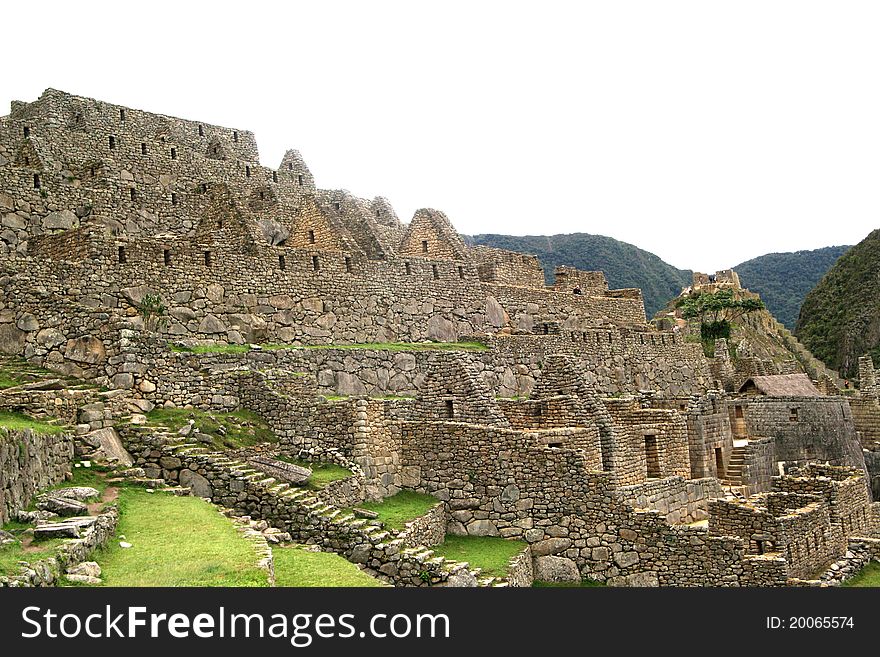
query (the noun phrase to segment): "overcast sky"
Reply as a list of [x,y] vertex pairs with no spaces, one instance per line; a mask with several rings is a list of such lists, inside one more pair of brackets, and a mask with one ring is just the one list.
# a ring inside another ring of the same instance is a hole
[[765,253],[856,243],[880,224],[880,37],[880,2],[682,1],[524,2],[361,2],[196,3],[153,0],[149,3],[77,2],[6,3],[2,11],[4,64],[0,73],[0,113],[8,113],[8,100],[34,100],[46,86],[142,109],[255,131],[264,165],[276,167],[287,147],[300,150],[321,188],[344,188],[362,197],[387,196],[405,222],[419,206],[443,209],[461,233],[549,234],[575,232],[606,234],[650,250],[677,267],[713,271]]

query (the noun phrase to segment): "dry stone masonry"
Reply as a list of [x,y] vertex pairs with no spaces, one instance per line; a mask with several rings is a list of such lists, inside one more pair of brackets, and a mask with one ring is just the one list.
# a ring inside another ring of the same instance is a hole
[[[746,345],[718,341],[710,358],[673,317],[648,324],[639,289],[610,290],[604,274],[560,267],[549,285],[535,256],[465,244],[443,211],[422,208],[403,224],[386,198],[360,199],[346,191],[320,189],[300,153],[290,149],[276,168],[262,165],[253,133],[129,108],[50,89],[34,102],[14,101],[0,126],[0,341],[4,370],[19,374],[40,366],[50,371],[0,390],[0,408],[67,425],[61,434],[0,432],[0,522],[22,511],[36,494],[66,477],[75,456],[130,467],[144,486],[173,486],[221,505],[255,541],[271,577],[271,542],[290,539],[338,553],[391,584],[402,586],[529,586],[534,579],[560,581],[588,578],[621,586],[815,586],[839,583],[879,554],[880,510],[870,494],[880,486],[880,394],[870,360],[861,363],[861,392],[849,396],[806,350],[792,342],[798,360],[777,364]],[[220,453],[186,430],[172,433],[148,424],[146,414],[157,408],[190,408],[213,413],[246,409],[262,416],[279,443]],[[505,578],[484,578],[477,568],[436,557],[431,549],[449,534],[523,540],[529,547],[512,558]],[[405,489],[431,494],[438,504],[399,533],[348,511],[366,501],[381,501]],[[317,490],[308,486],[309,470],[289,465],[290,458],[342,465],[353,474]],[[691,290],[741,289],[735,271],[696,275]],[[53,584],[58,574],[26,576],[32,584]]]

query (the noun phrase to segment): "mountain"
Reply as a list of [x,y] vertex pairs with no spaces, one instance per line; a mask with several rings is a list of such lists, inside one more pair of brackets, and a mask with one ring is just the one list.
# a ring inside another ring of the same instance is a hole
[[804,299],[808,293],[834,264],[850,247],[846,246],[833,246],[814,250],[767,254],[742,263],[732,268],[738,273],[742,286],[760,294],[767,307],[777,320],[790,329],[794,328]]
[[838,369],[851,379],[857,375],[858,356],[871,352],[877,362],[880,358],[880,240],[880,228],[844,254],[805,298],[796,327],[796,335],[816,356],[824,361],[833,369]]
[[651,317],[671,299],[679,295],[682,288],[692,283],[692,271],[676,269],[655,255],[633,245],[604,236],[581,233],[547,236],[514,236],[487,234],[464,237],[468,243],[538,255],[543,268],[547,282],[552,282],[555,267],[561,265],[572,266],[583,270],[604,271],[611,288],[637,287],[642,289],[647,316]]

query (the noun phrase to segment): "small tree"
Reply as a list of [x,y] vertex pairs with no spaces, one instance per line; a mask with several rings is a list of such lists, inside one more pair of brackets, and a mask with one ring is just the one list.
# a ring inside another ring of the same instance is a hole
[[730,338],[731,324],[744,315],[765,308],[764,303],[758,298],[736,298],[732,290],[723,289],[715,292],[687,296],[679,300],[676,305],[682,312],[682,316],[686,319],[700,319],[701,340],[706,341],[713,341],[719,338]]
[[139,311],[144,320],[144,328],[151,331],[163,328],[168,320],[165,316],[166,308],[160,295],[154,295],[146,294],[139,305]]

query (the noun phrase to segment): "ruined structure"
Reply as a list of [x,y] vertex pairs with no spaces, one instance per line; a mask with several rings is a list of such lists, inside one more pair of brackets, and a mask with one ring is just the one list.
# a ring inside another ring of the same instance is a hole
[[[33,103],[13,102],[10,115],[0,119],[0,276],[0,351],[59,373],[109,388],[109,392],[72,402],[67,420],[76,427],[78,449],[97,449],[116,433],[148,478],[180,483],[199,495],[263,519],[298,539],[335,551],[400,585],[474,583],[466,567],[438,562],[428,568],[422,547],[449,533],[524,539],[530,547],[511,582],[529,583],[532,573],[565,572],[618,585],[781,585],[834,579],[830,566],[853,548],[862,560],[877,554],[878,506],[870,501],[856,428],[866,413],[850,411],[849,399],[821,392],[801,373],[797,390],[772,389],[760,376],[797,373],[759,370],[745,353],[735,360],[721,343],[711,359],[681,330],[659,330],[647,323],[639,289],[610,290],[603,273],[560,268],[548,287],[536,257],[464,244],[444,213],[424,208],[403,225],[388,202],[319,188],[299,152],[289,150],[277,168],[263,167],[251,132],[163,116],[49,90]],[[293,489],[300,476],[264,455],[232,459],[179,436],[146,431],[138,419],[156,405],[256,411],[272,426],[284,455],[345,464],[354,477],[317,495]],[[337,509],[387,497],[405,488],[430,493],[440,502],[429,518],[389,541]],[[14,388],[0,393],[0,406],[40,414],[52,414],[61,391],[29,393]],[[740,288],[735,271],[695,277],[693,286]],[[217,345],[245,345],[238,351],[214,349]]]

